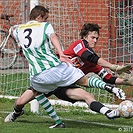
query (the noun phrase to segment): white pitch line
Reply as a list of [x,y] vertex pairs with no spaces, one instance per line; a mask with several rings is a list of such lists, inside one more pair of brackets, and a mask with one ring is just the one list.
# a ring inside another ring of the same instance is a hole
[[[94,122],[96,121],[92,122],[91,122],[83,120],[77,120],[71,119],[67,119],[61,118],[64,120],[72,121],[81,123],[92,124],[99,125],[112,127],[116,127],[121,128],[119,127],[123,128],[127,127],[125,128],[133,128],[133,126],[129,126],[125,125],[127,126],[123,125],[110,124],[99,122]],[[35,115],[39,117],[50,118],[49,116],[41,116]],[[11,113],[9,112],[0,111],[2,114],[2,112],[5,113]],[[1,118],[1,117],[0,116],[0,118]],[[112,121],[113,123],[113,120]]]
[[[77,122],[89,124],[102,125],[103,126],[116,127],[121,128],[119,127],[123,128],[127,127],[128,128],[133,128],[133,126],[129,126],[125,125],[127,126],[123,125],[120,125],[110,124],[99,122],[92,122],[81,120],[65,119],[63,118],[61,119],[66,120]],[[38,116],[41,117],[50,118],[48,116]],[[113,123],[113,120],[112,121]]]
[[[100,125],[114,127],[119,127],[117,128],[122,127],[127,127],[131,128],[132,127],[133,129],[133,126],[129,126],[119,125],[110,124],[98,122],[92,122],[79,120],[75,121],[77,120],[72,120],[76,122],[88,123],[89,125],[89,123],[92,124]],[[68,120],[69,120],[69,119],[68,118]],[[70,120],[71,120],[71,119],[70,118]]]
[[[133,126],[129,126],[119,125],[110,124],[99,122],[92,122],[81,120],[77,120],[69,119],[65,119],[63,120],[68,120],[78,122],[82,123],[80,122],[85,123],[92,124],[101,125],[113,127],[119,127],[117,128],[122,127],[126,127],[133,128]],[[112,119],[112,121],[113,121],[113,120]]]

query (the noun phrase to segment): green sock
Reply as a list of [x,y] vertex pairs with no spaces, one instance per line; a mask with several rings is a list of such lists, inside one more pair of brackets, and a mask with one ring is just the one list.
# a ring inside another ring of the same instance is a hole
[[106,83],[98,78],[96,77],[90,77],[88,80],[88,86],[91,87],[96,88],[105,89],[105,87]]
[[62,122],[56,113],[53,107],[49,101],[44,95],[45,94],[41,94],[35,97],[39,103],[46,111],[49,115],[55,122],[56,124],[60,124]]

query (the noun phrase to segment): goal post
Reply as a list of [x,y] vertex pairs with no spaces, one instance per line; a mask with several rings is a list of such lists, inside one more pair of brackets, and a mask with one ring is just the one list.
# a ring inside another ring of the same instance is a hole
[[30,11],[31,11],[33,7],[34,9],[34,6],[39,5],[39,0],[30,0]]
[[[132,4],[130,0],[126,0],[126,2],[119,0],[59,0],[30,0],[32,1],[26,0],[5,0],[1,2],[1,7],[2,13],[10,14],[14,14],[14,16],[11,20],[11,24],[15,25],[23,22],[28,21],[29,12],[35,5],[39,4],[44,6],[49,9],[49,16],[48,20],[53,26],[64,48],[66,48],[74,41],[80,38],[79,36],[80,30],[83,24],[88,22],[93,23],[98,23],[101,28],[99,41],[96,48],[94,49],[98,55],[112,63],[124,64],[122,63],[133,63],[133,34],[132,36],[133,28],[132,24],[133,18],[133,8]],[[0,94],[4,96],[13,96],[18,97],[30,86],[29,77],[28,64],[25,58],[21,52],[18,55],[17,60],[13,66],[13,67],[6,70],[0,70]],[[88,88],[82,88],[93,94],[97,100],[106,104],[110,104],[112,105],[121,102],[111,94],[103,90],[92,88],[86,89]],[[132,98],[133,92],[132,86],[122,86],[121,84],[120,88],[124,89],[126,93],[128,98]],[[7,30],[8,22],[0,19],[1,27]],[[54,95],[50,97],[51,100],[55,99],[58,100]],[[0,59],[2,59],[2,55],[0,55]],[[68,105],[68,111],[69,109],[69,103]]]

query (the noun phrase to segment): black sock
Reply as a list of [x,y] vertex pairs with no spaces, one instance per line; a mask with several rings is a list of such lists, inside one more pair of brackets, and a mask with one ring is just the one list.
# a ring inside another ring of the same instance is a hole
[[90,104],[90,109],[93,111],[100,113],[100,110],[104,105],[99,102],[95,101]]
[[14,115],[16,115],[16,116],[20,114],[22,112],[23,108],[19,108],[15,106],[17,105],[14,105]]
[[90,104],[90,108],[91,110],[99,113],[104,114],[110,109],[106,107],[101,103],[96,101],[95,101]]

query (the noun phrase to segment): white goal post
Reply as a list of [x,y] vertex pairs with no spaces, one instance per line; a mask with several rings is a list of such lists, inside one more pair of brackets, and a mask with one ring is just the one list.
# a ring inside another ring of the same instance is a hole
[[31,12],[32,8],[35,8],[33,7],[39,4],[39,0],[30,0],[30,10]]

